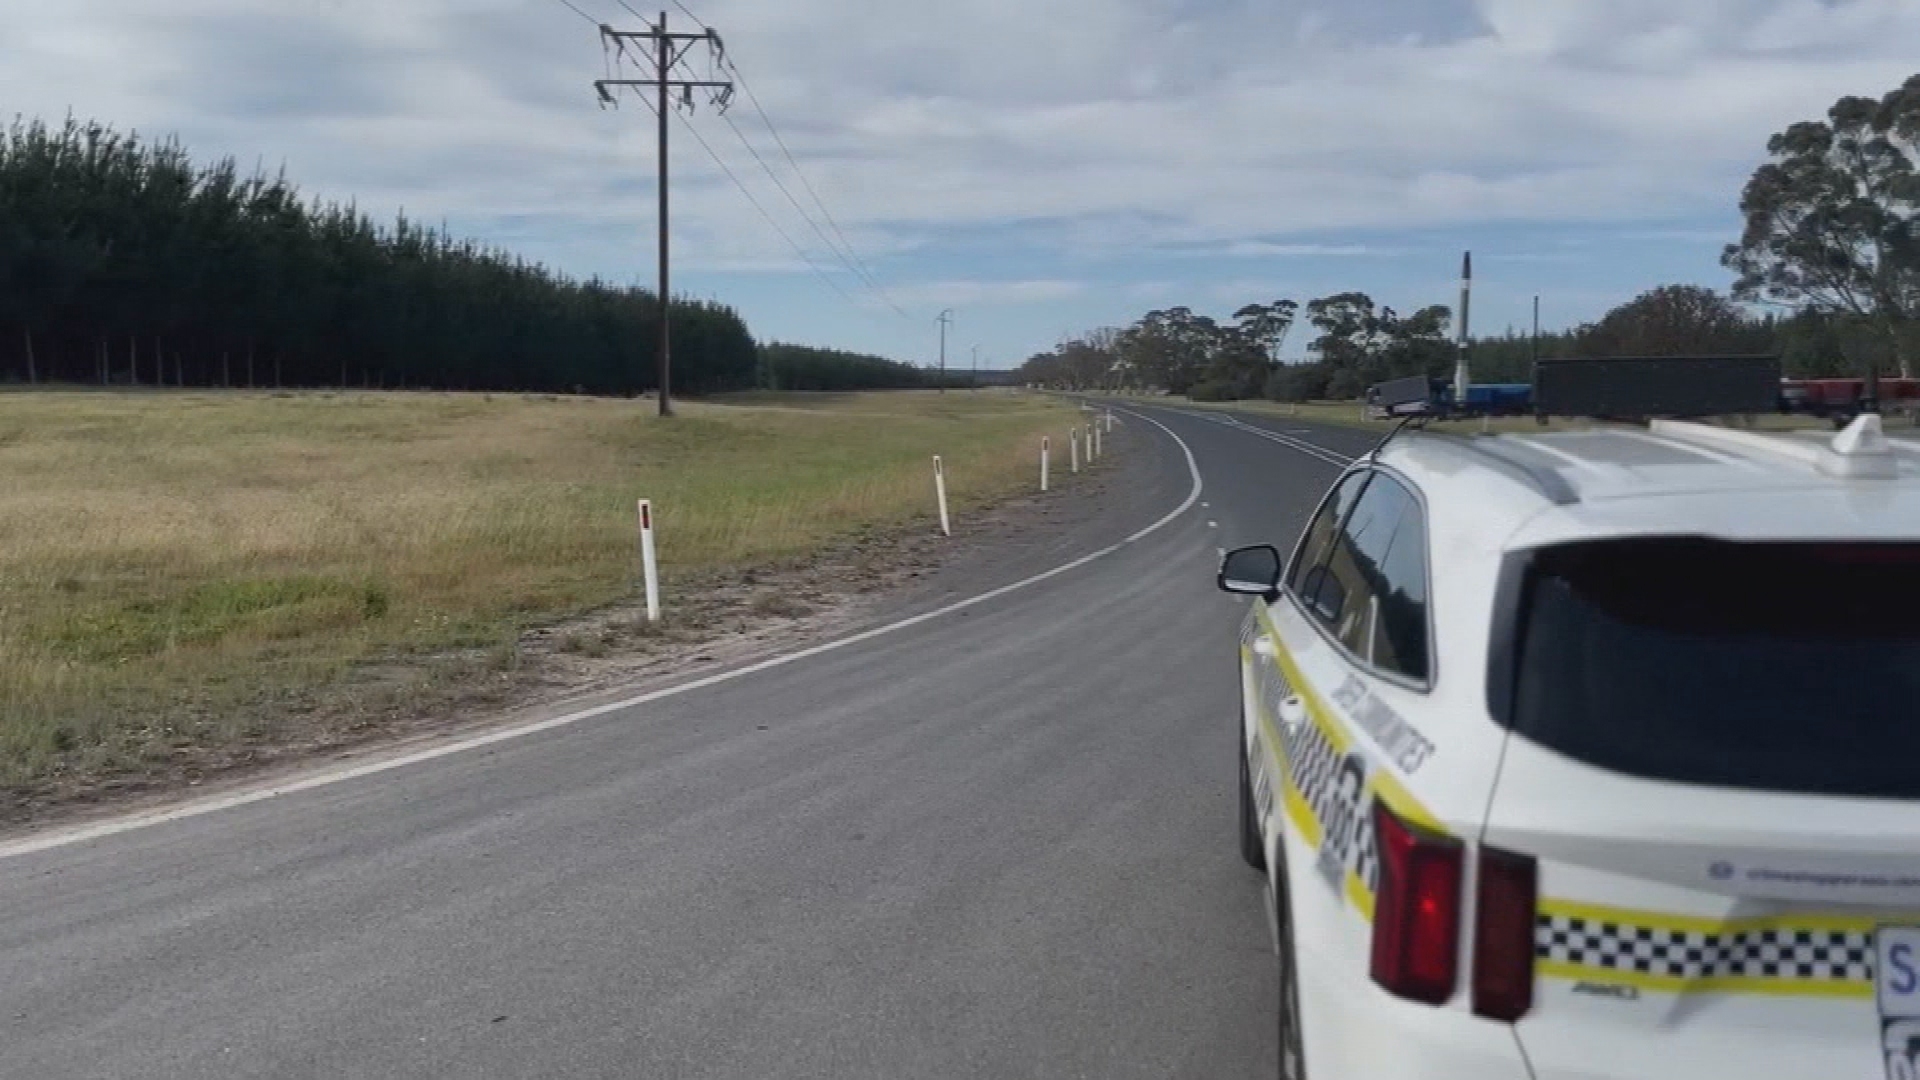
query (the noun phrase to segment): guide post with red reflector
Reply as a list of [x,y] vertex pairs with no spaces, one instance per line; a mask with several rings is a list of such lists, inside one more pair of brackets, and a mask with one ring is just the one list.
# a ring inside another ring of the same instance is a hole
[[1091,458],[1096,459],[1100,456],[1102,449],[1101,429],[1097,417],[1095,421],[1089,428],[1091,443]]
[[1049,490],[1050,437],[1044,435],[1041,440],[1040,461],[1040,490],[1044,493]]
[[950,536],[951,532],[943,464],[940,456],[936,454],[933,458],[936,493],[938,504],[940,522],[943,535]]
[[650,500],[641,498],[638,502],[638,509],[647,619],[649,623],[657,622],[660,616],[657,557]]
[[1078,475],[1080,458],[1079,447],[1079,429],[1075,428],[1070,431],[1070,443],[1071,473]]

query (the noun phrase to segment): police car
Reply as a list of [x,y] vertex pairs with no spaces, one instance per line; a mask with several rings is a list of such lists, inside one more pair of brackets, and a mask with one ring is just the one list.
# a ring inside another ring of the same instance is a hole
[[1241,634],[1240,848],[1269,881],[1279,957],[1281,1076],[1316,1080],[1698,1078],[1910,1079],[1920,1075],[1920,447],[1865,414],[1841,432],[1768,433],[1697,420],[1510,435],[1400,434],[1344,471],[1289,552],[1264,545],[1226,554],[1220,587],[1256,597]]

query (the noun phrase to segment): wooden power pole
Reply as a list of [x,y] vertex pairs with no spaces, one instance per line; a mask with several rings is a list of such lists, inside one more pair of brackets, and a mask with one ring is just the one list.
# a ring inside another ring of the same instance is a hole
[[657,361],[658,409],[660,416],[671,416],[669,153],[669,113],[675,106],[691,107],[694,88],[710,89],[714,105],[724,111],[734,88],[731,80],[705,80],[674,77],[676,68],[696,42],[707,42],[718,67],[725,50],[718,33],[709,26],[699,33],[669,32],[666,12],[662,11],[659,23],[643,31],[621,31],[602,24],[601,37],[624,59],[628,42],[645,43],[645,58],[652,63],[652,75],[646,79],[597,79],[594,85],[603,103],[615,104],[615,91],[622,88],[652,88],[657,104],[652,103],[658,124],[658,246],[659,316]]
[[939,381],[938,388],[940,393],[944,393],[946,386],[946,336],[948,327],[953,319],[952,309],[944,309],[935,320],[940,325]]

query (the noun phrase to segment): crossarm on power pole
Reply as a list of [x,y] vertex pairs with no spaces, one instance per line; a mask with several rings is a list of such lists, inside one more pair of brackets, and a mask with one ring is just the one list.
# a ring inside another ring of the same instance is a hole
[[[693,88],[729,88],[732,84],[721,81],[689,80],[669,80],[668,85],[672,89]],[[595,80],[595,88],[618,87],[654,88],[658,85],[655,80]],[[602,94],[604,99],[611,100],[610,96]]]

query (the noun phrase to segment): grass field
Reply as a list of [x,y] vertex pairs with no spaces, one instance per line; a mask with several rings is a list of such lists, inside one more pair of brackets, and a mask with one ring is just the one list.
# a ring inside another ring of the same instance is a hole
[[1067,406],[1034,397],[992,392],[760,397],[729,404],[681,403],[679,418],[661,422],[645,401],[432,394],[0,393],[0,791],[139,769],[189,747],[274,739],[285,709],[301,708],[348,672],[453,650],[509,648],[524,627],[632,597],[636,572],[635,499],[654,500],[664,574],[670,583],[706,568],[752,565],[804,554],[862,527],[902,526],[932,515],[931,454],[943,454],[955,503],[971,506],[1032,483],[1038,435],[1064,432],[1075,416]]

